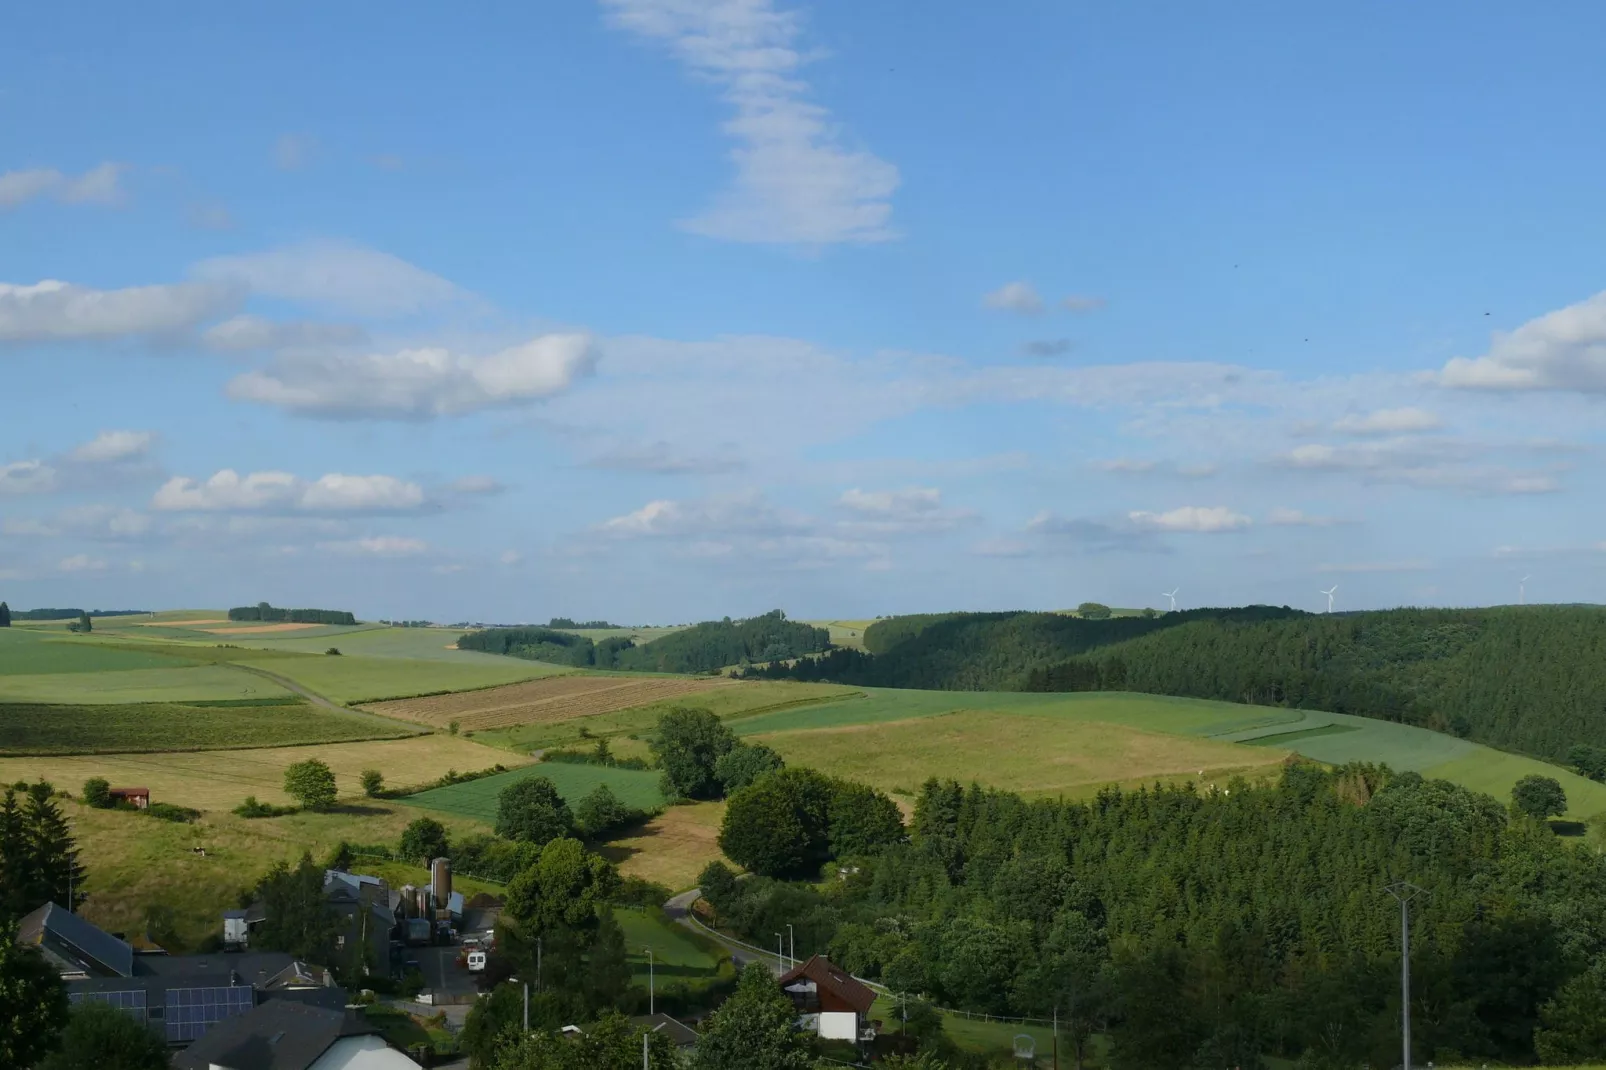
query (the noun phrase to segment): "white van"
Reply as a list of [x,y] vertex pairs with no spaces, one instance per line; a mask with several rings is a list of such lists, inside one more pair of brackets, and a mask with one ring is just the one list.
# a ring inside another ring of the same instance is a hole
[[470,950],[467,956],[467,967],[470,972],[480,972],[485,969],[487,961],[487,953],[482,950]]

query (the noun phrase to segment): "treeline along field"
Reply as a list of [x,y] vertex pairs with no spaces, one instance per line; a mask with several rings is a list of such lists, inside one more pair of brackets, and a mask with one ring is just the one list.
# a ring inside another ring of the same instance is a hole
[[355,625],[357,621],[353,613],[345,611],[318,609],[286,609],[274,607],[265,601],[253,606],[235,607],[228,610],[229,621],[240,621],[274,623],[303,623],[329,625]]
[[572,666],[638,671],[695,673],[715,671],[728,666],[795,658],[826,650],[830,644],[829,630],[787,620],[783,612],[776,610],[750,619],[707,622],[673,632],[640,647],[626,637],[614,637],[595,642],[591,638],[550,628],[494,628],[465,634],[458,640],[457,647]]
[[899,632],[896,620],[874,624],[866,633],[866,645],[880,654],[841,650],[790,665],[771,665],[755,675],[891,687],[966,690],[1131,691],[1330,711],[1377,718],[1448,732],[1480,742],[1560,761],[1579,742],[1606,746],[1606,609],[1584,606],[1539,606],[1457,610],[1405,609],[1320,616],[1272,607],[1196,611],[1089,621],[1040,613],[958,615]]

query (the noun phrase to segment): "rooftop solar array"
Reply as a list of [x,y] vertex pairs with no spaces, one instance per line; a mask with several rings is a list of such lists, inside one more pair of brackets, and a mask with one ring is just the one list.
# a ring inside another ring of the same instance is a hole
[[88,1001],[104,1003],[127,1012],[143,1024],[147,1019],[147,995],[143,989],[134,990],[94,992],[73,992],[69,994],[70,1003],[77,1004]]
[[166,990],[165,1028],[169,1044],[189,1043],[199,1038],[216,1023],[250,1011],[254,1005],[254,991],[248,984],[230,987],[171,989]]

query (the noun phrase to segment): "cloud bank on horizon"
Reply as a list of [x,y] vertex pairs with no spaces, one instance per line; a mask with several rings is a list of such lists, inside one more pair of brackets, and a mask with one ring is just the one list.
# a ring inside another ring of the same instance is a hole
[[[1040,13],[1029,27],[999,27],[978,8],[916,38],[888,13],[769,0],[601,0],[579,19],[531,9],[496,29],[450,18],[429,34],[403,27],[382,56],[355,25],[330,29],[347,60],[303,57],[306,84],[271,113],[258,106],[253,75],[294,52],[289,38],[254,37],[236,69],[163,44],[150,59],[208,80],[205,100],[138,79],[108,27],[72,38],[99,75],[71,83],[25,46],[60,39],[66,15],[39,9],[21,17],[0,84],[36,87],[42,104],[0,151],[0,357],[11,403],[0,431],[0,594],[10,602],[192,606],[318,599],[385,615],[514,621],[563,615],[657,622],[785,609],[799,617],[855,617],[924,610],[1162,604],[1153,592],[1182,585],[1189,603],[1325,605],[1316,588],[1342,575],[1348,605],[1511,602],[1524,575],[1528,600],[1606,600],[1606,529],[1598,462],[1606,400],[1606,288],[1592,198],[1559,176],[1598,172],[1606,150],[1564,137],[1578,108],[1606,113],[1606,73],[1584,64],[1512,98],[1433,63],[1358,70],[1339,57],[1283,78],[1224,21],[1188,14],[1133,74],[1132,14]],[[1242,62],[1243,79],[1195,84],[1166,62],[1206,41]],[[1310,130],[1314,108],[1328,131],[1372,128],[1381,117],[1434,135],[1368,149]],[[395,82],[395,69],[451,51],[482,56],[427,88]],[[1506,57],[1512,42],[1470,18],[1455,31],[1464,54]],[[1519,130],[1529,151],[1507,174],[1451,165],[1506,145]],[[1436,32],[1431,10],[1395,13],[1376,31],[1405,42]],[[1455,92],[1453,107],[1411,93],[1424,78]],[[1122,101],[1119,124],[1090,111],[1089,100]],[[1365,77],[1381,97],[1331,91]],[[1069,78],[1056,39],[1083,56]],[[1385,191],[1366,178],[1382,167],[1399,180]],[[199,135],[236,118],[226,143]],[[1378,225],[1406,210],[1412,227]]]

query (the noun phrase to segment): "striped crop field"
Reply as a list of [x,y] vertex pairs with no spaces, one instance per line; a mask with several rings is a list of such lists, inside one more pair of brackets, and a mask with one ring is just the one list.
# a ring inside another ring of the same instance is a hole
[[386,716],[442,728],[455,720],[465,732],[568,720],[621,710],[721,688],[742,686],[718,679],[653,676],[614,676],[576,673],[460,694],[440,695],[371,704],[366,709]]

